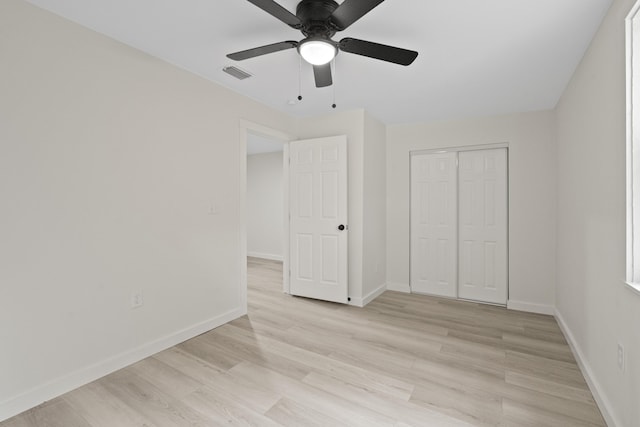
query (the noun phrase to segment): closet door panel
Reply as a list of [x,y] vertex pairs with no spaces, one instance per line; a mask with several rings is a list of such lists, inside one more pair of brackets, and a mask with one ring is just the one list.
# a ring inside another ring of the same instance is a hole
[[457,297],[457,153],[452,153],[416,155],[411,157],[411,268],[410,281],[412,292],[424,293],[450,297]]
[[506,148],[486,150],[459,152],[459,203],[460,207],[459,230],[459,285],[458,294],[459,298],[506,305],[507,299],[508,276],[507,247],[507,161]]

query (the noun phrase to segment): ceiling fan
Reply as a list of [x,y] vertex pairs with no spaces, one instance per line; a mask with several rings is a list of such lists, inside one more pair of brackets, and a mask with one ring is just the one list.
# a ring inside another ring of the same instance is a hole
[[293,28],[301,31],[305,37],[302,41],[285,41],[233,53],[226,56],[231,59],[239,61],[296,47],[301,56],[313,66],[316,87],[325,87],[333,84],[330,63],[339,51],[351,53],[406,66],[410,65],[418,57],[418,52],[352,38],[344,38],[337,43],[331,39],[337,31],[343,31],[385,0],[346,0],[340,4],[333,0],[303,0],[297,5],[296,14],[293,14],[273,0],[247,0],[251,3]]

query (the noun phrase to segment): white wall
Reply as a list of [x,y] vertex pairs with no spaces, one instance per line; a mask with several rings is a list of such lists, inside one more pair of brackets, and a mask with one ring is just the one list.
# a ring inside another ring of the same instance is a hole
[[365,112],[364,123],[363,176],[363,270],[362,293],[365,305],[386,289],[386,126]]
[[[240,174],[239,117],[288,132],[294,120],[182,70],[18,0],[0,1],[0,287],[0,420],[87,381],[242,314],[240,282],[239,215]],[[144,292],[144,307],[130,310],[130,293],[137,288]],[[218,215],[208,214],[213,202],[218,205]]]
[[540,112],[427,124],[390,125],[387,129],[387,277],[389,289],[408,290],[409,280],[409,191],[410,169],[409,153],[415,150],[501,143],[509,143],[509,307],[516,309],[552,313],[554,304],[555,264],[555,217],[556,205],[555,128],[553,111]]
[[283,260],[283,224],[284,220],[283,197],[283,152],[273,152],[247,156],[247,251],[249,256],[278,260]]
[[[632,0],[616,0],[557,106],[558,148],[558,234],[557,238],[558,274],[556,298],[557,315],[571,338],[610,426],[635,427],[640,423],[640,296],[623,286],[625,275],[625,64],[624,19],[632,7]],[[627,367],[624,373],[617,369],[617,345],[620,341],[625,346]]]

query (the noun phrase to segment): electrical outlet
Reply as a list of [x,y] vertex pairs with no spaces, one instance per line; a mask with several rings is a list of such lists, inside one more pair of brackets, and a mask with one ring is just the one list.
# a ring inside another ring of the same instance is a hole
[[144,302],[143,299],[143,295],[141,290],[136,290],[131,293],[131,301],[130,301],[132,310],[133,309],[138,308],[142,306]]
[[212,202],[210,205],[208,213],[210,215],[218,215],[219,213],[219,208],[217,203],[216,202]]
[[624,348],[622,344],[618,343],[617,352],[617,362],[619,370],[624,371],[625,367],[625,353]]

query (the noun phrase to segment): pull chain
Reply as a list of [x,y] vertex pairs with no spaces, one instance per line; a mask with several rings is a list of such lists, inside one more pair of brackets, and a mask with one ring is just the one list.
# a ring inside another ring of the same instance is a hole
[[298,80],[298,92],[299,94],[297,98],[300,102],[303,98],[301,94],[301,81],[302,63],[302,59],[300,55],[299,56],[299,61]]
[[335,102],[336,94],[336,58],[334,58],[333,63],[333,83],[332,87],[333,91],[333,101],[332,108],[335,109],[336,107],[336,100]]

